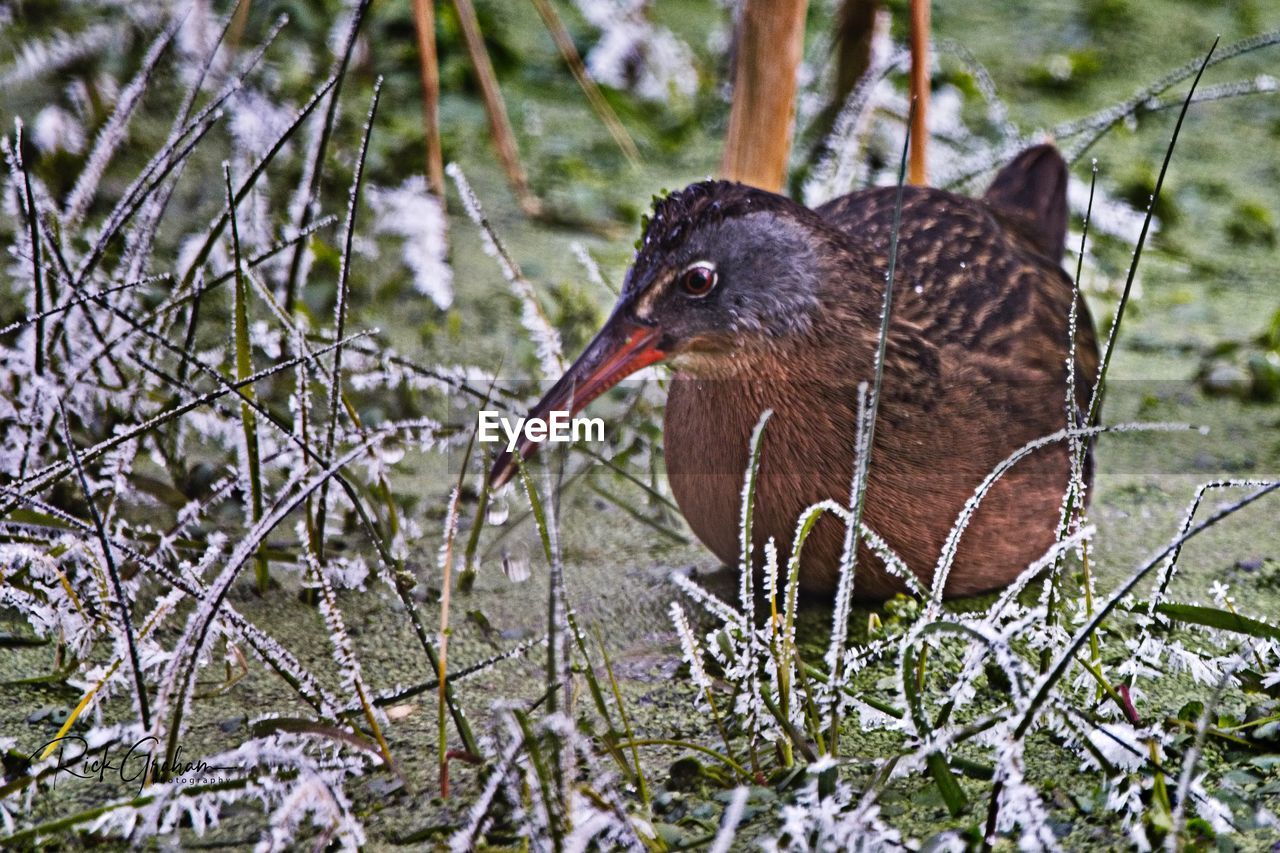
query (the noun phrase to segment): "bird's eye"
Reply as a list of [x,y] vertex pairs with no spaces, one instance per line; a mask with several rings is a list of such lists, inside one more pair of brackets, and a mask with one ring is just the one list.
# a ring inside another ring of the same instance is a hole
[[695,297],[704,297],[716,286],[717,276],[715,269],[710,263],[700,262],[687,267],[680,275],[680,286],[685,294]]

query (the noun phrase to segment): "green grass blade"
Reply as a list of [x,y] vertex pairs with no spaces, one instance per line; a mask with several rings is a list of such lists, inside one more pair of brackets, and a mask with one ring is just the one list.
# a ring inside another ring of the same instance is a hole
[[[1260,639],[1280,640],[1280,628],[1261,621],[1226,610],[1206,606],[1172,603],[1161,603],[1155,606],[1155,612],[1177,622],[1202,626],[1242,634]],[[1139,606],[1140,611],[1147,608]]]
[[[235,275],[233,293],[233,342],[235,353],[235,376],[238,381],[243,381],[254,374],[248,322],[248,292],[243,269],[237,219],[229,164],[224,162],[223,169],[226,195],[229,211]],[[251,520],[255,525],[261,520],[263,513],[262,475],[258,441],[256,413],[248,401],[255,400],[254,385],[248,384],[239,393],[244,397],[240,409],[247,477],[250,490]],[[255,558],[255,577],[259,593],[265,595],[270,585],[269,565],[266,558],[260,551]]]
[[[348,202],[335,311],[335,338],[341,340],[344,336],[347,312],[354,227],[370,139],[380,97],[382,82],[380,77],[375,83],[362,135],[362,139],[348,196]],[[329,389],[329,414],[325,443],[325,459],[333,459],[340,400],[342,396],[342,346],[334,348],[332,373]],[[314,525],[316,537],[316,551],[319,558],[324,559],[325,526],[328,498],[328,482],[320,490]],[[286,313],[291,306],[286,304]]]

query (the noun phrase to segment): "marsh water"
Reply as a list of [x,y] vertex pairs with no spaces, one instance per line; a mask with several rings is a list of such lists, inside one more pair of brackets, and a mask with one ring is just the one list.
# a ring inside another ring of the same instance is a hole
[[[1129,307],[1103,412],[1104,421],[1183,422],[1208,431],[1104,435],[1099,444],[1090,519],[1098,526],[1092,571],[1104,592],[1172,537],[1199,483],[1219,479],[1280,476],[1280,405],[1233,393],[1209,395],[1198,378],[1215,367],[1247,377],[1244,353],[1275,324],[1280,305],[1276,223],[1280,208],[1280,96],[1261,94],[1192,106],[1159,207],[1160,224],[1142,261],[1138,296]],[[650,195],[715,173],[726,112],[710,95],[668,107],[620,100],[622,117],[641,145],[642,163],[629,165],[584,105],[529,4],[488,5],[497,41],[513,58],[499,70],[535,192],[563,213],[558,222],[532,220],[520,213],[487,146],[485,118],[474,96],[450,93],[448,73],[441,117],[447,156],[463,167],[509,251],[551,309],[572,352],[606,315],[613,293],[589,283],[570,246],[579,241],[599,260],[608,284],[619,286]],[[988,69],[1016,124],[1026,132],[1104,109],[1169,69],[1202,55],[1218,33],[1227,41],[1280,26],[1280,10],[1249,0],[1212,7],[1173,0],[1128,5],[1100,0],[1078,4],[1007,2],[934,5],[935,36],[962,44]],[[587,487],[565,489],[558,512],[569,603],[606,649],[638,737],[709,741],[715,731],[697,714],[668,615],[671,572],[683,572],[724,593],[736,578],[699,545],[677,515],[662,510],[644,491],[619,483],[607,498]],[[424,364],[502,365],[511,377],[531,374],[534,350],[518,329],[519,307],[474,227],[451,198],[449,220],[455,299],[447,312],[402,287],[403,274],[372,263],[354,271],[352,325],[378,328],[397,351]],[[513,499],[508,518],[483,533],[474,588],[454,595],[450,660],[463,667],[546,631],[547,574],[533,526]],[[466,810],[467,796],[435,797],[435,717],[433,693],[405,701],[386,734],[410,787],[377,776],[352,792],[365,814],[373,849],[409,839],[430,843],[444,839]],[[1179,601],[1208,601],[1213,581],[1228,583],[1242,614],[1280,618],[1280,514],[1275,503],[1255,505],[1188,545],[1171,593]],[[366,679],[376,685],[413,684],[431,678],[399,601],[379,588],[343,595],[343,608]],[[19,751],[47,740],[80,694],[75,688],[30,682],[53,667],[48,647],[7,650],[0,657],[0,735],[18,738]],[[186,754],[226,749],[246,736],[248,718],[269,707],[283,714],[305,709],[259,665],[251,662],[248,674],[224,690],[213,683],[195,708]],[[1085,182],[1095,157],[1102,185],[1140,207],[1160,162],[1177,110],[1161,110],[1107,133],[1073,169]],[[391,40],[388,52],[356,70],[362,80],[381,62],[398,63],[388,78],[388,118],[375,131],[371,175],[388,186],[421,162],[411,55]],[[237,587],[233,602],[248,618],[270,628],[314,672],[332,674],[323,619],[288,574],[266,598]],[[494,700],[531,701],[541,695],[545,651],[540,648],[458,682],[459,699],[481,729]],[[1120,829],[1071,805],[1090,796],[1052,764],[1058,752],[1032,749],[1028,774],[1054,792],[1069,844],[1080,849],[1119,843]],[[697,779],[663,788],[654,815],[683,841],[714,832],[725,791]],[[951,819],[935,790],[922,782],[897,787],[885,797],[886,814],[917,839],[966,821]],[[1127,265],[1129,246],[1103,241],[1083,282],[1094,315],[1104,329]],[[455,457],[432,457],[400,465],[394,487],[441,507],[452,485]],[[688,42],[701,45],[722,22],[715,2],[655,2],[652,15]],[[31,807],[48,820],[97,804],[129,787],[69,778]],[[1274,48],[1212,68],[1207,83],[1221,83],[1280,73],[1280,50]],[[438,589],[437,530],[429,530],[411,560],[424,602]],[[1150,713],[1171,713],[1197,693],[1189,681],[1172,678],[1149,691]],[[855,766],[883,755],[888,734],[848,731],[843,752]],[[829,630],[830,605],[811,599],[802,608],[800,635],[817,648]],[[261,815],[245,809],[211,835],[222,843],[252,843]],[[665,784],[682,749],[652,746],[642,755],[650,777]],[[638,414],[640,434],[652,436],[663,394],[660,378],[651,380]],[[763,786],[752,794],[747,822],[765,831],[776,795]],[[632,386],[595,405],[606,421],[620,418]],[[530,579],[516,583],[502,570],[503,558],[529,562]],[[813,3],[810,40],[821,45],[826,4]],[[1276,780],[1262,774],[1258,797],[1277,808]],[[853,616],[855,637],[863,634],[875,606],[861,606]],[[473,770],[455,764],[455,792],[474,784]],[[387,19],[402,19],[405,10],[388,3]],[[660,519],[673,536],[634,516]],[[903,4],[890,4],[900,33]],[[355,128],[358,107],[342,123]]]

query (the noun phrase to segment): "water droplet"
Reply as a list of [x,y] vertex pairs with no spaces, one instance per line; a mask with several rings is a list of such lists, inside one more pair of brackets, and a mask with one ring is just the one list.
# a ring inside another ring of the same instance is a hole
[[518,545],[513,551],[503,551],[502,558],[502,569],[507,578],[513,583],[521,583],[527,581],[530,575],[529,560],[527,548]]
[[378,453],[383,464],[390,466],[399,463],[403,458],[405,454],[405,448],[400,445],[388,445],[384,444],[378,449]]
[[486,510],[486,524],[490,526],[500,526],[506,523],[510,514],[509,500],[505,493],[499,492],[491,496]]

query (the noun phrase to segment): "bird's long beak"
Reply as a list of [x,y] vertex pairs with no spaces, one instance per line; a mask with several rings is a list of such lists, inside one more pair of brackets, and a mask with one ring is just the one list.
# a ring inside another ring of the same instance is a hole
[[[645,325],[624,317],[616,310],[605,325],[546,395],[530,411],[526,419],[546,418],[553,412],[567,411],[570,417],[631,373],[662,360],[668,354],[658,347],[662,329],[655,325]],[[497,488],[509,481],[519,466],[513,453],[504,450],[496,459],[489,478],[491,487]],[[522,436],[516,452],[526,460],[536,452],[538,444]]]

